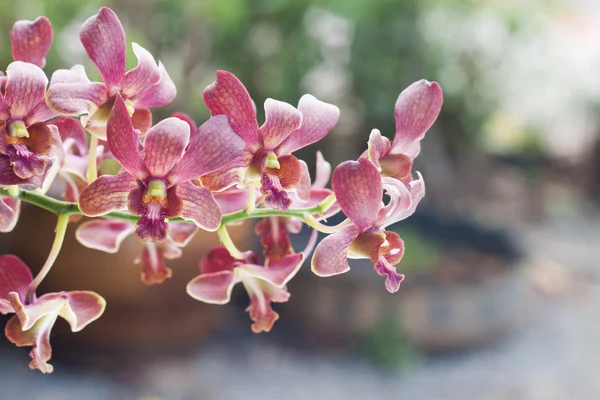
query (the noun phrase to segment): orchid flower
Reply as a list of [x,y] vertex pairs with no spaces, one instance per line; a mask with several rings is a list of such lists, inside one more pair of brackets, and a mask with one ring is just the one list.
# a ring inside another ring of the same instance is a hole
[[147,132],[141,153],[138,143],[138,139],[123,99],[118,94],[107,125],[107,141],[112,154],[123,165],[124,171],[114,176],[101,176],[84,189],[79,200],[80,209],[86,216],[101,216],[113,211],[128,209],[131,213],[142,216],[136,225],[136,233],[141,240],[160,241],[166,239],[167,227],[166,219],[181,217],[194,223],[205,230],[214,231],[219,227],[222,214],[210,190],[193,184],[191,179],[225,166],[243,151],[243,142],[231,128],[225,116],[213,117],[198,128],[197,132],[190,136],[190,126],[180,119],[172,117],[161,121]]
[[420,142],[439,115],[443,100],[442,90],[437,82],[429,82],[425,80],[421,80],[412,84],[400,94],[395,105],[394,113],[396,126],[396,132],[393,142],[382,136],[379,130],[375,129],[370,134],[368,145],[368,150],[362,155],[374,163],[383,177],[393,177],[402,181],[410,177],[413,161],[420,152]]
[[[142,269],[141,276],[142,281],[148,285],[160,284],[172,276],[172,270],[166,266],[164,259],[174,259],[182,257],[182,248],[189,243],[197,231],[197,227],[192,224],[181,222],[171,222],[166,240],[158,243],[142,241],[142,251],[135,261],[141,264]],[[113,254],[118,252],[122,242],[135,231],[135,226],[127,222],[107,219],[87,221],[80,225],[76,231],[75,236],[80,243],[87,247]]]
[[[261,192],[265,195],[265,203],[270,207],[284,211],[288,209],[292,202],[287,192],[296,190],[302,180],[303,169],[299,160],[290,153],[324,138],[338,121],[339,109],[335,106],[320,101],[310,95],[305,95],[301,98],[297,109],[287,103],[267,98],[264,105],[266,117],[264,124],[259,127],[256,118],[256,112],[250,95],[237,77],[227,71],[218,71],[216,81],[205,90],[204,97],[207,106],[213,116],[224,114],[229,117],[232,128],[244,141],[246,145],[244,153],[224,169],[201,178],[202,184],[214,191],[219,191],[234,185],[260,187]],[[306,190],[299,194],[304,202],[308,200]]]
[[133,50],[138,59],[138,67],[126,72],[126,37],[121,23],[115,13],[107,7],[102,7],[97,14],[86,21],[80,30],[80,40],[88,55],[99,71],[103,79],[103,83],[89,81],[82,65],[77,65],[69,70],[58,70],[53,74],[47,96],[47,103],[54,110],[64,115],[81,116],[81,122],[87,131],[101,139],[106,139],[106,123],[118,93],[125,100],[135,127],[144,133],[151,125],[151,115],[149,108],[162,107],[171,103],[176,95],[176,89],[165,68],[161,62],[156,63],[151,54],[136,43],[132,43]]
[[45,122],[57,115],[50,111],[44,102],[47,80],[43,71],[35,65],[19,61],[15,61],[8,66],[6,84],[4,93],[0,97],[0,185],[32,184],[41,188],[45,174],[52,163],[49,154],[52,148],[54,138],[58,133],[55,127]]
[[[404,253],[404,243],[397,233],[385,230],[386,227],[407,218],[413,214],[419,202],[425,194],[424,182],[421,177],[406,184],[394,178],[381,178],[377,167],[366,158],[361,158],[357,161],[347,161],[339,165],[333,173],[332,184],[339,205],[351,223],[344,226],[340,231],[325,238],[318,244],[312,259],[312,269],[319,276],[331,276],[349,271],[348,258],[366,258],[371,260],[378,275],[387,276],[385,284],[388,291],[392,293],[397,292],[404,276],[398,273],[393,265],[400,261]],[[390,198],[388,205],[381,205],[384,189]]]
[[32,360],[29,365],[31,369],[38,369],[46,374],[52,372],[53,368],[48,362],[51,358],[50,333],[53,326],[59,316],[67,320],[73,332],[77,332],[101,316],[104,311],[106,303],[104,299],[96,293],[87,291],[78,291],[51,293],[45,294],[38,298],[34,294],[30,300],[27,295],[29,287],[33,280],[30,270],[18,257],[11,255],[2,255],[0,259],[0,314],[16,313],[8,322],[5,328],[6,337],[14,344],[18,346],[33,346],[30,355]]
[[295,253],[276,259],[266,259],[265,266],[258,265],[252,260],[237,260],[232,257],[227,249],[223,247],[217,247],[210,251],[206,258],[200,264],[201,274],[189,282],[187,286],[187,292],[194,299],[212,304],[225,304],[230,301],[233,288],[236,284],[241,282],[245,288],[250,298],[250,304],[247,309],[253,322],[251,328],[254,333],[269,332],[279,316],[271,307],[270,302],[285,302],[289,299],[290,295],[286,287],[287,282],[293,278],[301,266],[304,258],[303,253]]

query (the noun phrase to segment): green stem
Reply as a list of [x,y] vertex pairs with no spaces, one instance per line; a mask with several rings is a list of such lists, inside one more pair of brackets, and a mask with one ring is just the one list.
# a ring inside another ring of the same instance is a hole
[[97,156],[98,138],[95,134],[90,134],[89,157],[89,162],[88,166],[87,175],[88,183],[90,183],[97,179]]
[[59,214],[55,235],[55,238],[50,252],[45,263],[33,281],[29,285],[26,296],[26,305],[34,301],[35,292],[37,288],[49,272],[51,269],[62,247],[69,220],[69,214]]
[[226,225],[221,225],[218,231],[219,238],[224,247],[228,250],[229,254],[235,259],[242,260],[246,258],[244,254],[236,247],[228,232]]

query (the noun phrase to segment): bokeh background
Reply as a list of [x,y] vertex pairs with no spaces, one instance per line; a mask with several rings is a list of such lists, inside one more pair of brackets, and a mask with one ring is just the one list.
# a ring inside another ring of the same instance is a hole
[[[600,266],[600,203],[600,5],[594,0],[114,0],[5,0],[0,2],[0,69],[11,62],[9,32],[15,20],[47,15],[55,27],[55,39],[45,72],[82,63],[92,78],[96,73],[77,38],[80,24],[105,4],[115,10],[126,28],[128,40],[138,42],[164,63],[179,90],[174,104],[154,113],[156,120],[182,110],[201,122],[210,116],[202,101],[202,90],[215,79],[215,69],[226,69],[236,74],[246,85],[260,112],[267,96],[295,104],[305,92],[341,107],[341,120],[326,139],[299,154],[312,166],[317,148],[333,165],[358,156],[365,148],[371,128],[391,137],[394,131],[393,106],[401,89],[421,78],[440,82],[446,99],[439,119],[424,139],[416,167],[425,177],[428,193],[414,217],[393,227],[406,240],[406,255],[398,269],[407,275],[400,292],[391,296],[368,264],[357,262],[350,273],[335,278],[317,279],[306,266],[290,284],[291,301],[274,307],[281,317],[270,334],[251,334],[246,295],[240,287],[228,306],[205,306],[185,296],[184,284],[198,273],[198,260],[217,240],[214,234],[198,235],[180,260],[170,262],[175,277],[158,287],[146,287],[139,281],[139,267],[132,263],[140,245],[130,238],[117,256],[87,250],[70,238],[42,290],[95,289],[109,301],[105,316],[74,336],[63,323],[52,332],[55,372],[48,377],[27,369],[27,349],[16,349],[5,340],[0,341],[0,399],[366,399],[591,399],[600,393],[597,371],[600,366]],[[26,207],[16,232],[0,237],[0,252],[16,253],[35,269],[41,265],[51,244],[53,215]],[[256,247],[251,225],[242,225],[233,234],[240,248]],[[309,235],[305,231],[293,239],[300,250]]]

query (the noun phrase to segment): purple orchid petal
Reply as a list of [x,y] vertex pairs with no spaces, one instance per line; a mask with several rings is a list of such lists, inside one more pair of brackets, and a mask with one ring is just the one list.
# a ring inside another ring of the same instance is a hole
[[279,319],[279,315],[271,308],[271,302],[285,302],[289,300],[290,295],[286,287],[279,288],[265,281],[250,278],[249,281],[245,280],[243,282],[251,301],[246,310],[249,314],[251,319],[254,323],[250,326],[254,333],[269,332],[272,328],[275,322]]
[[44,373],[51,373],[54,367],[48,363],[51,357],[52,351],[50,343],[50,336],[51,330],[56,320],[57,314],[45,316],[41,319],[30,330],[22,330],[20,320],[16,315],[9,319],[5,327],[5,335],[9,341],[19,347],[32,346],[32,350],[29,354],[32,359],[28,367],[33,370],[37,369]]
[[380,257],[378,262],[375,264],[374,268],[377,273],[382,276],[386,276],[385,286],[389,293],[394,293],[398,291],[401,283],[404,279],[404,275],[397,272],[396,268],[387,261],[384,257]]
[[169,228],[168,235],[171,240],[176,246],[181,247],[185,247],[193,239],[194,235],[198,232],[198,228],[194,225],[189,223],[181,222],[169,222]]
[[234,259],[226,248],[222,246],[218,246],[211,249],[204,259],[201,260],[200,265],[200,270],[202,274],[208,274],[217,272],[228,271],[233,271],[236,261],[243,261]]
[[27,266],[16,256],[8,254],[0,256],[0,313],[5,314],[15,312],[11,304],[10,306],[11,293],[16,293],[18,297],[24,300],[29,286],[33,279],[31,272]]
[[282,259],[294,253],[294,252],[288,232],[293,232],[296,227],[295,227],[293,223],[289,223],[284,218],[274,217],[269,217],[261,220],[255,227],[255,234],[260,236],[260,242],[263,249],[263,253],[268,262],[278,263],[276,262]]
[[377,170],[381,171],[380,159],[389,153],[391,146],[390,140],[382,136],[379,130],[373,129],[371,132],[368,143],[367,158],[379,169]]
[[[59,117],[52,120],[51,124],[57,127],[61,139],[63,143],[70,143],[80,156],[86,155],[88,150],[86,134],[84,129],[80,123],[76,118],[68,117]],[[71,146],[64,146],[67,149]]]
[[266,205],[271,208],[281,211],[287,211],[292,204],[292,200],[285,189],[283,187],[279,179],[276,175],[266,173],[262,173],[260,192],[265,195],[264,200]]
[[163,177],[180,161],[190,140],[190,131],[187,123],[175,117],[171,117],[161,121],[153,127],[149,129],[145,137],[144,146],[145,152],[144,161],[150,173],[155,177]]
[[317,150],[316,157],[316,170],[315,179],[312,185],[313,189],[322,189],[326,187],[331,175],[332,168],[330,163],[325,160],[321,152]]
[[[163,254],[162,244],[169,241],[165,241],[160,243],[148,242],[144,242],[144,247],[142,253],[135,261],[136,263],[140,263],[142,267],[141,278],[142,282],[147,285],[154,285],[163,283],[164,281],[172,276],[172,270],[166,266],[164,259],[167,255]],[[177,248],[174,249],[179,250],[178,256],[181,256],[181,250]]]
[[0,197],[0,232],[9,232],[13,230],[18,220],[20,214],[21,202],[19,199],[4,197]]
[[35,65],[19,61],[16,61],[8,65],[7,72],[7,81],[4,96],[4,98],[9,107],[12,118],[25,118],[44,100],[48,79],[42,70]]
[[351,224],[346,226],[341,230],[323,239],[317,246],[313,255],[311,266],[314,273],[319,276],[326,277],[340,274],[349,271],[350,267],[347,260],[349,247],[359,234],[359,230],[355,225]]
[[45,67],[46,61],[45,57],[51,46],[53,39],[53,31],[51,23],[46,17],[40,16],[33,21],[21,20],[15,23],[11,31],[12,54],[14,61],[21,61],[33,64],[41,68]]
[[128,198],[128,208],[131,213],[141,215],[136,225],[136,234],[140,240],[159,242],[166,239],[168,226],[165,219],[178,217],[181,213],[183,206],[183,202],[176,192],[176,188],[172,187],[167,190],[166,198],[148,201],[146,194],[146,186],[142,183],[138,181],[138,187],[130,192]]
[[185,113],[181,112],[175,112],[170,116],[178,118],[184,121],[190,126],[190,130],[191,134],[192,134],[196,132],[198,128],[195,122],[192,117]]
[[105,175],[98,178],[83,190],[79,199],[79,206],[82,213],[88,216],[97,216],[106,214],[112,211],[126,210],[128,207],[128,196],[131,191],[137,188],[137,181],[128,172],[124,171],[114,176]]
[[121,23],[115,13],[110,9],[102,6],[97,15],[90,17],[82,26],[80,32],[80,39],[89,57],[96,66],[101,74],[106,85],[109,88],[110,94],[114,94],[118,89],[125,72],[126,44],[125,33]]
[[205,89],[204,96],[205,103],[213,116],[224,114],[228,116],[232,128],[244,141],[250,148],[254,148],[259,142],[255,108],[251,98],[245,87],[237,77],[231,73],[226,71],[217,71],[217,80]]
[[394,113],[396,124],[396,132],[394,140],[392,144],[392,153],[403,153],[414,159],[418,155],[420,147],[419,142],[424,136],[427,131],[433,124],[437,118],[440,112],[443,100],[443,96],[441,88],[438,83],[421,80],[412,84],[400,94],[396,103]]
[[229,164],[243,152],[245,146],[243,141],[233,130],[229,123],[227,116],[219,115],[211,118],[199,127],[196,133],[192,134],[189,145],[183,157],[170,174],[172,182],[180,182],[185,181],[211,173]]
[[302,124],[300,128],[290,134],[276,150],[277,155],[290,154],[295,151],[316,142],[320,140],[328,134],[338,121],[340,112],[336,106],[323,102],[310,95],[303,95],[299,102],[298,109],[302,114]]
[[13,166],[9,157],[5,155],[0,154],[0,185],[7,186],[11,185],[32,184],[41,187],[43,181],[34,181],[34,177],[26,179],[21,178],[15,174]]
[[266,281],[277,287],[283,287],[296,275],[303,263],[303,253],[296,253],[294,254],[290,254],[282,258],[276,259],[267,259],[265,267],[252,264],[241,265],[235,269],[238,274],[237,269],[242,270],[244,274],[248,274],[255,278]]
[[197,186],[188,181],[180,183],[176,186],[177,190],[177,196],[184,202],[181,211],[181,217],[186,220],[194,222],[197,226],[208,231],[216,231],[220,226],[222,214],[218,204],[212,194],[211,191],[203,187]]
[[59,114],[49,108],[45,102],[41,102],[31,111],[24,121],[27,126],[31,125],[38,122],[46,122],[51,119],[59,116]]
[[109,253],[117,253],[123,240],[128,236],[133,233],[134,227],[131,223],[113,220],[93,220],[85,222],[78,227],[75,233],[77,240],[83,245],[89,248],[102,251]]
[[266,118],[264,124],[259,128],[259,132],[263,139],[264,147],[265,150],[273,150],[283,142],[291,133],[299,128],[302,122],[302,113],[288,103],[270,99],[266,100],[264,105]]
[[300,164],[302,169],[302,177],[299,184],[295,187],[294,191],[298,199],[301,202],[305,203],[310,200],[311,184],[311,180],[310,175],[307,164],[302,160],[300,160]]
[[158,84],[161,79],[161,72],[153,56],[145,49],[133,41],[132,45],[133,51],[138,60],[138,66],[126,73],[122,85],[121,94],[127,98],[135,96],[154,85]]
[[108,96],[106,87],[103,83],[91,82],[89,83],[58,83],[50,86],[46,94],[46,102],[50,109],[58,113],[71,116],[77,116],[84,115],[91,116],[108,100]]
[[246,208],[248,199],[249,190],[257,190],[253,187],[248,187],[243,189],[231,188],[221,192],[214,193],[215,200],[216,200],[223,214],[227,214],[242,210]]
[[159,82],[143,91],[131,99],[135,108],[155,108],[167,106],[172,103],[175,98],[177,93],[176,86],[168,74],[163,64],[159,60],[158,65],[161,76]]
[[225,304],[229,302],[231,297],[231,293],[235,284],[234,275],[233,271],[219,271],[221,272],[205,273],[200,275],[193,279],[187,284],[186,289],[187,293],[193,298],[200,301],[211,304]]
[[117,95],[113,108],[107,123],[107,141],[112,154],[129,174],[138,178],[142,179],[147,176],[147,170],[144,162],[139,152],[137,135],[133,127],[131,119],[124,101],[120,95]]
[[367,158],[361,158],[357,161],[347,161],[342,163],[335,169],[332,179],[332,187],[336,195],[337,201],[344,213],[362,232],[370,227],[375,223],[382,199],[383,192],[382,187],[382,180],[376,167]]
[[383,186],[390,197],[390,203],[379,211],[378,221],[376,225],[383,228],[410,217],[416,210],[419,203],[425,194],[425,184],[422,176],[418,173],[418,179],[412,181],[407,185],[393,178],[383,178]]
[[[202,176],[200,180],[203,186],[208,188],[213,191],[219,192],[232,187],[240,182],[243,177],[245,170],[244,168],[227,168],[227,169],[216,171],[210,174]],[[1,169],[0,172],[1,175]]]

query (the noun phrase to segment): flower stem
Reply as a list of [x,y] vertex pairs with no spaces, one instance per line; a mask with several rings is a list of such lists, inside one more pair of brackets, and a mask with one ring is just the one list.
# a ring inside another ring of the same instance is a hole
[[345,226],[352,222],[348,218],[337,225],[331,226],[325,225],[320,222],[310,214],[306,213],[303,217],[303,220],[307,225],[320,232],[330,234],[335,233],[341,230]]
[[29,286],[26,296],[26,305],[34,301],[35,291],[39,285],[50,271],[62,247],[69,220],[69,215],[65,214],[59,215],[55,233],[55,238],[52,247],[45,263],[35,278]]
[[222,225],[218,230],[218,234],[221,242],[228,251],[233,258],[238,260],[242,260],[246,258],[245,254],[240,251],[235,245],[232,240],[227,229],[226,225]]
[[89,161],[87,173],[88,183],[90,183],[97,179],[97,159],[96,161],[97,156],[98,138],[96,135],[91,134],[90,136],[89,157]]

